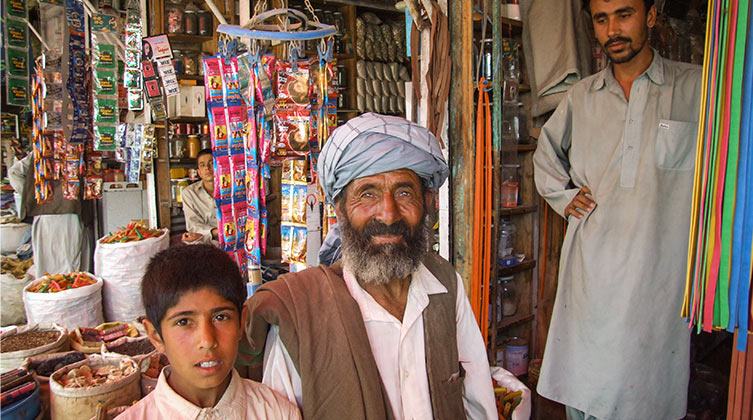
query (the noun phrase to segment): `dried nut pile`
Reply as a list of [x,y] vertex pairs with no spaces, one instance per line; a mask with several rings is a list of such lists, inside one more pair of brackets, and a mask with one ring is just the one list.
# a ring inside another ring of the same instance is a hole
[[80,388],[97,386],[116,381],[130,375],[135,369],[130,361],[121,359],[120,366],[106,365],[94,370],[89,366],[85,364],[77,368],[70,370],[67,374],[62,376],[58,381],[66,388]]
[[12,352],[31,349],[55,342],[60,336],[60,332],[55,330],[40,331],[38,330],[32,330],[3,337],[0,341],[0,353]]

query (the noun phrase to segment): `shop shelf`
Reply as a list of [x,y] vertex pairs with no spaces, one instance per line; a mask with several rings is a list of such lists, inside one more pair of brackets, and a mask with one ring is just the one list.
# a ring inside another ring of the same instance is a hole
[[354,113],[358,112],[357,110],[353,109],[337,109],[337,113]]
[[532,269],[536,266],[536,260],[531,259],[529,260],[525,260],[522,262],[512,266],[500,266],[497,275],[500,277],[505,276],[509,276],[518,273],[526,271]]
[[519,144],[503,145],[501,149],[503,152],[528,152],[535,151],[537,146],[536,143],[517,143]]
[[204,81],[204,76],[202,75],[176,75],[176,77],[179,81],[182,80],[189,80]]
[[534,204],[523,204],[516,207],[508,208],[500,208],[500,216],[506,216],[520,214],[531,213],[537,211],[538,206]]
[[194,164],[196,163],[196,159],[188,158],[170,158],[169,161],[170,163],[183,164]]
[[167,34],[168,38],[171,42],[194,43],[201,43],[212,40],[213,36],[192,35],[180,34]]
[[[517,314],[507,317],[503,317],[501,322],[496,325],[498,331],[513,327],[533,320],[536,316],[534,314],[526,313],[515,313]],[[498,347],[502,347],[503,343],[499,337],[497,343]],[[494,327],[493,324],[489,330],[490,335]]]
[[173,122],[198,123],[202,123],[207,121],[207,117],[169,117],[168,119]]

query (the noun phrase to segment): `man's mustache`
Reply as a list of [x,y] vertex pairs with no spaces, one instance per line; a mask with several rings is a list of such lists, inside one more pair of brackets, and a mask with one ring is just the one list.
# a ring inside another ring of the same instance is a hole
[[632,39],[626,37],[618,36],[617,37],[611,38],[604,44],[604,47],[607,48],[611,45],[615,43],[620,42],[631,43]]
[[399,235],[407,239],[411,234],[411,230],[405,221],[401,220],[390,225],[385,224],[376,220],[372,220],[366,224],[362,233],[368,240],[374,236],[387,235]]

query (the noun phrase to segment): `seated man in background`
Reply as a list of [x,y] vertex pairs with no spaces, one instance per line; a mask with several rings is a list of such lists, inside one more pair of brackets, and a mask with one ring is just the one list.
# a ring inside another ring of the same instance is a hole
[[243,325],[246,315],[243,305],[246,295],[246,288],[237,266],[224,252],[213,246],[200,244],[192,247],[173,247],[159,253],[152,258],[142,279],[141,296],[148,318],[143,322],[149,339],[159,352],[166,354],[170,364],[161,371],[155,390],[121,414],[117,419],[301,419],[299,410],[283,396],[264,385],[241,377],[233,368],[238,350],[238,343],[243,335]]
[[208,243],[215,243],[218,238],[217,206],[214,197],[214,179],[212,150],[207,148],[199,151],[196,160],[201,181],[190,185],[182,190],[183,207],[187,232],[183,234],[182,241],[187,244]]

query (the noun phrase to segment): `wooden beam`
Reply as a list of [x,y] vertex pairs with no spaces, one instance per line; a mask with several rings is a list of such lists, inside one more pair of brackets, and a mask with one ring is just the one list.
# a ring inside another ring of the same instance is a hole
[[456,0],[451,2],[449,11],[450,27],[450,37],[455,43],[455,47],[451,49],[452,69],[452,79],[450,91],[450,112],[448,141],[450,145],[450,178],[451,226],[452,262],[464,281],[466,291],[470,290],[471,274],[471,263],[470,258],[473,239],[472,229],[474,168],[473,161],[475,146],[473,120],[474,113],[473,103],[472,50],[473,43],[472,0]]

